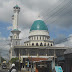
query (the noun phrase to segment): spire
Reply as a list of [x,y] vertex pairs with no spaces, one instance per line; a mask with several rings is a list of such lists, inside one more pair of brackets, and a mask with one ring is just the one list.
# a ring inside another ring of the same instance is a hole
[[41,18],[39,13],[37,20],[42,20],[42,18]]

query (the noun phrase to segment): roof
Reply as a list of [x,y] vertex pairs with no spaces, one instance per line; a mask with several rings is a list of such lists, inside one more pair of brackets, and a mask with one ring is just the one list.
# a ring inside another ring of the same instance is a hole
[[20,31],[18,29],[14,29],[13,31]]
[[44,61],[49,59],[47,58],[35,58],[29,57],[28,59],[31,61]]
[[71,54],[72,53],[72,49],[68,49],[63,53],[66,54]]
[[21,8],[17,5],[15,6],[13,7],[15,8]]
[[27,49],[25,48],[30,49],[28,48],[33,49],[60,49],[65,50],[69,48],[67,47],[58,47],[50,46],[52,47],[47,46],[49,47],[43,46],[30,46],[18,45],[19,46],[14,46],[14,49],[20,49],[18,48],[22,49],[20,48]]
[[19,7],[17,4],[15,7]]
[[44,22],[45,21],[40,20],[36,20],[36,22],[35,20],[31,27],[30,31],[35,30],[48,30],[48,28]]
[[17,29],[15,29],[11,31],[12,33],[15,32],[19,33],[22,32]]

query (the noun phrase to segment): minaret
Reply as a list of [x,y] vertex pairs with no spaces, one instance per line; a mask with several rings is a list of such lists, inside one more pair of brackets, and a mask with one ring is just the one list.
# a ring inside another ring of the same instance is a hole
[[13,17],[12,15],[12,20],[13,24],[12,22],[13,26],[12,31],[11,30],[12,36],[10,36],[11,40],[11,44],[10,53],[10,59],[14,57],[12,56],[16,56],[16,54],[13,47],[19,45],[20,45],[20,43],[21,39],[19,39],[19,35],[21,31],[18,30],[18,18],[20,10],[20,7],[17,5],[13,7],[14,13]]
[[13,46],[18,45],[20,45],[20,40],[22,39],[19,39],[19,35],[21,31],[18,30],[18,20],[20,9],[21,8],[17,5],[13,7],[14,13],[13,17],[12,15],[13,26],[12,31],[11,31],[13,35],[12,38],[12,44]]
[[18,29],[18,18],[20,10],[20,7],[17,5],[13,7],[14,11],[14,19],[13,26],[14,24],[14,29]]

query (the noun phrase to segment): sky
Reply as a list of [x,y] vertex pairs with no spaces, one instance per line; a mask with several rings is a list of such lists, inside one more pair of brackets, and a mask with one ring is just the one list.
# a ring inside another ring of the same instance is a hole
[[[38,17],[39,15],[46,24],[47,25],[50,37],[51,40],[55,40],[54,41],[55,46],[65,46],[63,47],[67,46],[71,47],[72,45],[72,0],[0,0],[0,49],[1,49],[0,51],[3,53],[0,53],[4,56],[8,53],[7,51],[9,50],[10,46],[9,47],[10,42],[10,38],[9,38],[11,34],[10,32],[12,29],[12,15],[14,14],[13,9],[13,7],[17,4],[20,8],[21,9],[19,15],[18,25],[19,25],[18,27],[21,31],[20,37],[22,40],[23,43],[25,41],[29,39],[27,38],[29,35],[30,28],[33,23]],[[7,53],[5,54],[4,55],[4,50]]]

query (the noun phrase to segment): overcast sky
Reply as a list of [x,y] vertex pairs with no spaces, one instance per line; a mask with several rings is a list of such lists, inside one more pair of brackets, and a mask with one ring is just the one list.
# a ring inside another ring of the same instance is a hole
[[53,39],[57,47],[58,46],[70,46],[71,48],[72,42],[72,0],[0,0],[0,49],[6,50],[8,49],[9,51],[9,45],[7,45],[11,42],[9,41],[8,40],[11,33],[10,32],[12,28],[12,20],[11,16],[14,14],[13,11],[13,7],[17,4],[21,9],[20,13],[19,14],[19,29],[22,31],[20,35],[20,38],[24,40],[23,41],[27,40],[27,36],[28,38],[30,28],[33,23],[38,17],[40,14],[40,16],[45,22],[48,27],[49,34],[51,39]]

